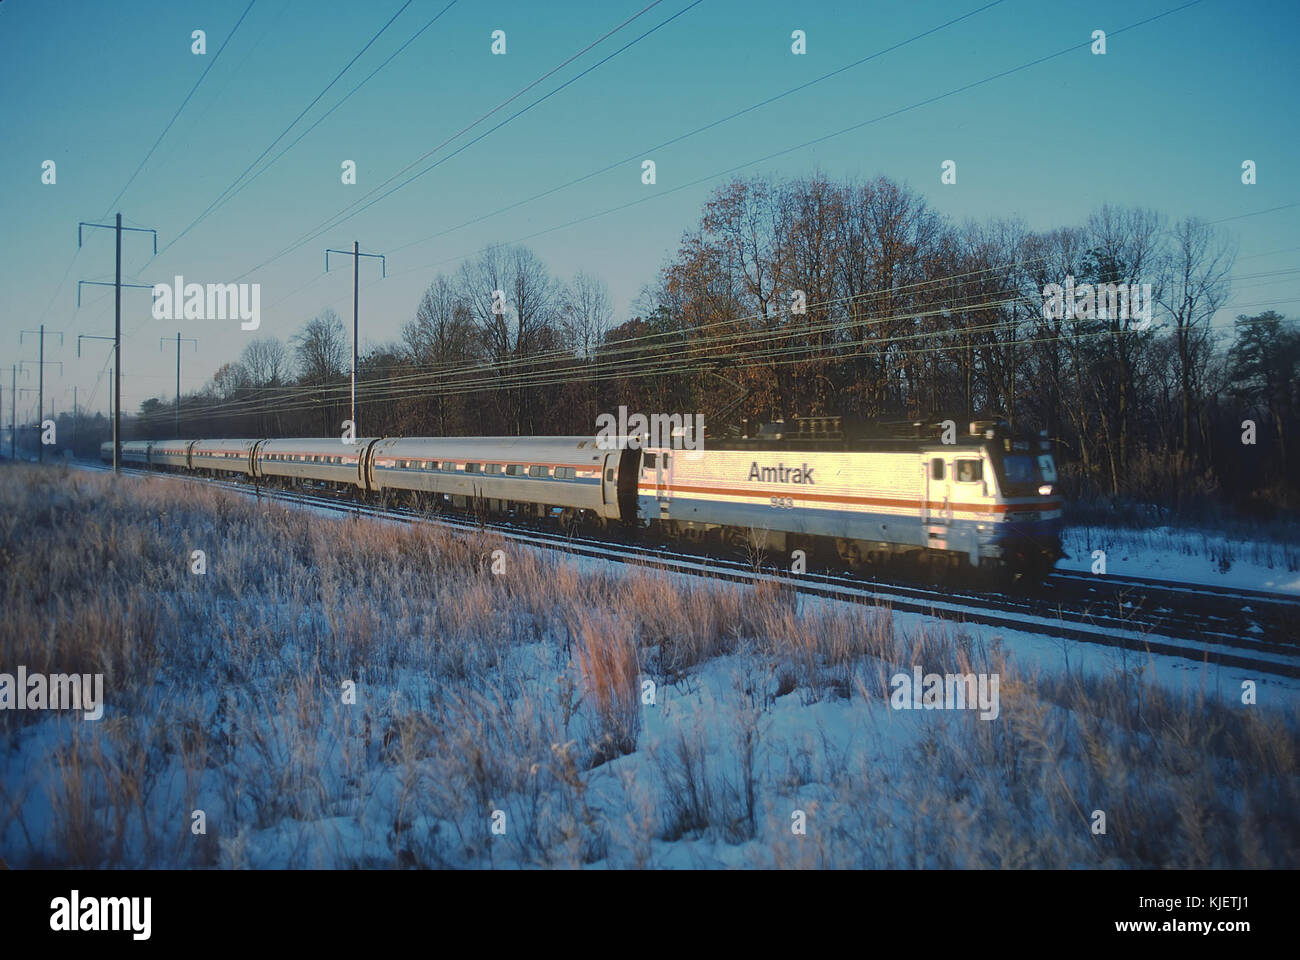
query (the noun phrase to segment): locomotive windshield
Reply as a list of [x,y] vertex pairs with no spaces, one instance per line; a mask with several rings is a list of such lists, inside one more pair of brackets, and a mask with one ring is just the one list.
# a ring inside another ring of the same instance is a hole
[[1003,470],[1004,478],[1007,482],[1015,484],[1037,484],[1040,480],[1038,466],[1034,458],[1027,455],[1008,455],[1003,458]]
[[1055,482],[1057,478],[1053,457],[1049,454],[1017,453],[1008,452],[1000,456],[994,456],[1000,486],[1005,496],[1037,496],[1041,484]]

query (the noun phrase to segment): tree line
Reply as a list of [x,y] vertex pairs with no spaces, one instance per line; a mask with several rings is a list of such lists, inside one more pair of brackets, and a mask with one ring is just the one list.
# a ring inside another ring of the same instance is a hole
[[[1296,505],[1295,450],[1286,437],[1300,407],[1300,332],[1274,310],[1238,315],[1231,331],[1210,324],[1232,295],[1236,245],[1226,232],[1195,217],[1171,222],[1153,209],[1101,206],[1081,224],[1036,232],[1014,217],[956,223],[934,211],[914,189],[884,178],[853,183],[812,176],[788,180],[738,178],[712,194],[699,219],[634,304],[633,316],[616,326],[606,284],[588,273],[563,282],[526,246],[495,246],[431,281],[397,340],[367,350],[359,360],[357,418],[360,436],[592,434],[597,414],[623,406],[646,412],[702,412],[713,436],[736,430],[742,420],[833,414],[875,422],[1004,417],[1019,429],[1045,432],[1055,440],[1067,490],[1078,497],[1120,496],[1178,504],[1213,498],[1269,508]],[[325,309],[287,341],[259,338],[180,405],[185,436],[340,435],[349,413],[350,336],[338,314]],[[1149,322],[1105,300],[1063,312],[1044,309],[1044,289],[1068,280],[1075,289],[1149,291]],[[124,436],[166,437],[174,433],[172,404],[148,400]]]

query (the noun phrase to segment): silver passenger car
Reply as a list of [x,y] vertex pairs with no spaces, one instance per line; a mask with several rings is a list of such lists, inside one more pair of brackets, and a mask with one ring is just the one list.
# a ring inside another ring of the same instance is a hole
[[366,452],[373,442],[374,438],[358,439],[353,444],[345,444],[341,439],[319,438],[267,440],[259,442],[254,460],[256,476],[314,480],[353,485],[366,490],[366,479],[363,467]]
[[489,509],[501,510],[507,502],[536,505],[539,516],[549,508],[574,513],[582,510],[607,519],[619,518],[617,482],[620,451],[600,449],[591,437],[501,437],[497,438],[396,438],[381,440],[372,447],[368,460],[370,490],[412,490],[450,496],[461,505],[472,498],[487,500]]
[[259,441],[250,439],[201,439],[193,442],[190,451],[190,465],[192,469],[219,472],[237,473],[247,476],[252,476],[252,453]]
[[156,467],[166,467],[180,469],[190,469],[190,450],[195,441],[189,440],[168,440],[166,441],[155,441],[150,451],[150,464]]
[[[149,462],[149,454],[152,441],[142,441],[129,441],[121,443],[121,459],[123,463],[143,466],[147,466]],[[111,443],[110,445],[110,462],[111,460]]]

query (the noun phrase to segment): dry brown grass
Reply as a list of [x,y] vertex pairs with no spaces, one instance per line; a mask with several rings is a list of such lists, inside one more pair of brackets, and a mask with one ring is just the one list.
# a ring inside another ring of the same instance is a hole
[[[1262,686],[1261,706],[1167,694],[1126,663],[1112,675],[1027,674],[1002,654],[945,626],[900,630],[887,611],[810,601],[782,585],[707,584],[657,572],[573,564],[478,533],[468,539],[434,527],[323,517],[168,478],[130,479],[7,465],[0,475],[0,670],[105,673],[106,717],[0,711],[0,857],[12,865],[247,866],[757,865],[762,866],[1296,866],[1300,861],[1300,767],[1293,692]],[[889,676],[919,663],[928,671],[998,672],[1001,716],[888,710]],[[189,573],[190,550],[207,551],[207,576]],[[1092,810],[1107,811],[1107,835],[1090,833]],[[808,815],[808,835],[790,834],[794,809]],[[190,833],[193,810],[206,811],[208,835]],[[506,552],[506,573],[491,572],[495,549]],[[657,684],[657,703],[642,703],[644,681]],[[505,815],[505,835],[490,832],[494,810]],[[343,702],[344,681],[356,683],[356,704]]]

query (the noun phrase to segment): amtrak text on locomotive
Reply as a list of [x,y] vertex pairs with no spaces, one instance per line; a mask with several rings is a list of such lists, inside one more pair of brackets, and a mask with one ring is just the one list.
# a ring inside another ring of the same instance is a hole
[[751,465],[748,477],[750,481],[773,483],[816,484],[813,475],[815,467],[809,467],[805,461],[801,467],[787,467],[784,463],[780,463],[774,467],[768,466],[761,467],[755,460]]

